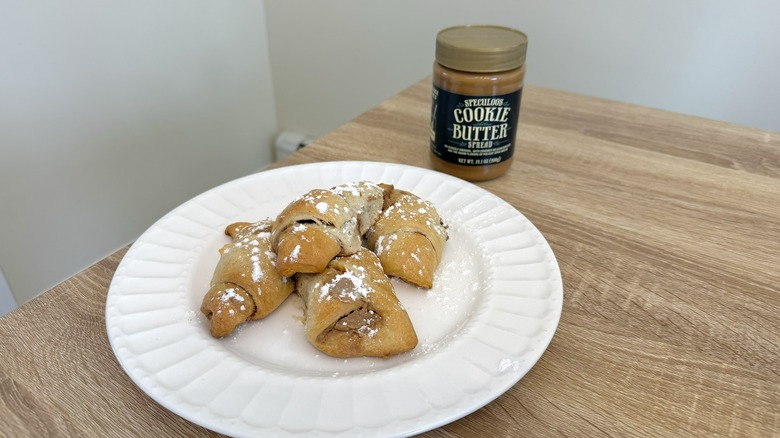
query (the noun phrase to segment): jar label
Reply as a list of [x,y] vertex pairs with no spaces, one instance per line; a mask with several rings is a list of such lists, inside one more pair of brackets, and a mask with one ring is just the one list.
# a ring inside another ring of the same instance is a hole
[[512,93],[494,96],[469,96],[452,93],[433,86],[433,93],[431,119],[431,150],[437,157],[454,164],[471,166],[492,165],[509,159],[513,155],[522,88]]

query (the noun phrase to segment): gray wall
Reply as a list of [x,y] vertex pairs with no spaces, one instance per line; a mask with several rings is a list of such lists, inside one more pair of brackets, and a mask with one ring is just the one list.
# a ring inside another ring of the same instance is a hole
[[780,2],[769,0],[594,0],[586,1],[564,0],[533,1],[527,0],[448,0],[373,2],[357,0],[334,0],[326,2],[299,0],[266,0],[273,76],[280,124],[285,129],[318,136],[334,128],[431,72],[436,31],[455,24],[488,23],[520,28],[529,35],[526,83],[737,123],[780,132],[780,40]]
[[221,183],[256,170],[271,162],[271,145],[277,126],[269,68],[263,3],[258,1],[152,0],[96,2],[88,0],[5,0],[0,7],[0,221],[0,264],[19,305],[133,240],[162,215],[190,197]]

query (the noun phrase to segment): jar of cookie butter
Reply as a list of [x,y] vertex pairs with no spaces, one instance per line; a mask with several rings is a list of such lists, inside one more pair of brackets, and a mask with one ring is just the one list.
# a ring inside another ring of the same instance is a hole
[[433,68],[433,94],[431,118],[430,160],[432,168],[471,181],[483,181],[502,176],[512,164],[516,138],[522,88],[524,83],[527,36],[522,32],[507,27],[483,25],[471,25],[446,28],[437,34],[435,62]]

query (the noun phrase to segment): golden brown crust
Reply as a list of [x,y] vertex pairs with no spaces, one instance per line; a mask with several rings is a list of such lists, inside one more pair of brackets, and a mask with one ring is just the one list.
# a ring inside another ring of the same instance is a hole
[[352,255],[361,248],[363,234],[371,226],[381,213],[385,190],[377,185],[369,182],[359,182],[339,185],[330,189],[314,189],[294,200],[281,212],[274,223],[272,235],[272,245],[278,255],[276,266],[277,272],[284,276],[291,276],[296,273],[318,273],[337,255]]
[[275,223],[277,227],[288,227],[300,221],[314,221],[327,224],[331,224],[338,227],[345,223],[353,217],[352,212],[345,200],[337,194],[331,190],[321,189],[314,189],[295,199],[280,213]]
[[377,254],[387,275],[397,277],[412,284],[425,288],[432,288],[434,273],[440,262],[448,234],[441,218],[433,205],[410,192],[396,189],[391,192],[386,202],[386,207],[382,214],[367,233],[368,247]]
[[277,274],[275,270],[276,254],[272,251],[270,239],[271,221],[262,221],[257,223],[242,222],[230,224],[225,231],[233,240],[220,249],[220,257],[212,277],[210,290],[205,294],[201,306],[201,311],[210,321],[210,331],[213,336],[220,337],[228,335],[238,326],[248,320],[257,320],[265,317],[278,307],[294,290],[294,282]]
[[353,255],[334,258],[323,272],[316,274],[298,274],[297,279],[297,291],[304,301],[306,310],[305,335],[308,341],[319,350],[334,357],[347,357],[364,356],[387,357],[411,350],[418,344],[417,336],[407,313],[396,296],[392,284],[384,273],[377,257],[367,249],[362,249]]
[[[296,272],[311,273],[321,272],[330,260],[341,252],[342,248],[338,241],[320,227],[310,224],[297,224],[284,230],[278,235],[277,254],[285,254],[281,257],[277,257],[275,268],[278,274],[287,277],[293,276]],[[311,249],[316,247],[316,251]]]

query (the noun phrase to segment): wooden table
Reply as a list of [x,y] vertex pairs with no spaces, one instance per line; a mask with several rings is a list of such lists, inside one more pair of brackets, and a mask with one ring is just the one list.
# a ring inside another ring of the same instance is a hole
[[[564,305],[560,324],[551,345],[530,373],[498,399],[467,417],[423,435],[432,437],[515,436],[780,436],[780,134],[530,86],[523,94],[519,148],[511,171],[500,179],[478,184],[521,210],[547,238],[559,261],[564,283]],[[107,341],[104,314],[107,288],[126,249],[120,250],[0,320],[0,436],[210,436],[215,434],[169,413],[136,387],[120,368]],[[367,160],[406,163],[427,168],[430,91],[429,79],[422,80],[275,166],[334,160]]]

